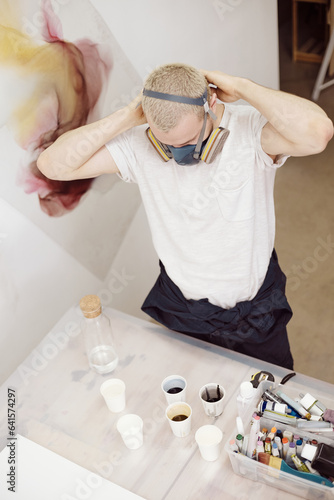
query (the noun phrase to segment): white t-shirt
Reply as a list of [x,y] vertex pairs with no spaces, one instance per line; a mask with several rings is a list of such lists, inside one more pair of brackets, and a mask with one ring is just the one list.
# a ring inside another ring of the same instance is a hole
[[264,281],[274,244],[275,232],[275,218],[273,192],[276,169],[286,161],[287,157],[280,157],[275,163],[262,149],[260,141],[261,131],[267,120],[253,107],[246,105],[226,105],[220,126],[231,130],[222,152],[212,164],[201,162],[195,165],[187,166],[178,165],[174,160],[163,162],[146,137],[145,130],[147,125],[133,128],[110,141],[106,145],[118,167],[122,179],[127,182],[137,182],[139,187],[151,230],[154,247],[169,276],[187,299],[198,299],[207,298],[213,304],[226,308],[234,307],[237,302],[253,299]]

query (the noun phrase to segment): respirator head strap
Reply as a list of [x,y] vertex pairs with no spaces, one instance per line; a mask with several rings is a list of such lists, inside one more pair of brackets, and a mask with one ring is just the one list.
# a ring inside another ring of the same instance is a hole
[[207,99],[207,89],[205,89],[201,97],[197,98],[193,98],[185,96],[182,96],[154,91],[143,88],[143,95],[148,97],[175,102],[186,104],[195,105],[204,107],[205,114],[209,114],[213,120],[216,120],[217,118],[210,108]]
[[207,101],[207,92],[206,88],[202,96],[198,98],[194,98],[172,94],[149,90],[144,88],[143,91],[143,95],[149,97],[164,100],[181,103],[193,105],[204,106]]

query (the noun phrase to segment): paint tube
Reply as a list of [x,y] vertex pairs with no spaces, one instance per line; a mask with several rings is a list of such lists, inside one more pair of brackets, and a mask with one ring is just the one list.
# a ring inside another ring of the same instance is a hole
[[289,441],[290,442],[294,441],[293,440],[293,435],[291,431],[286,430],[283,432],[283,436],[287,438]]
[[289,448],[289,442],[288,438],[284,437],[282,440],[282,446],[283,450],[282,454],[284,461],[286,458],[287,452]]
[[289,413],[288,405],[287,404],[277,403],[271,401],[267,401],[261,400],[258,406],[258,411],[262,412],[267,409],[268,410],[275,411],[281,413]]
[[258,460],[259,453],[263,453],[264,451],[264,444],[262,440],[263,439],[258,438],[256,450],[256,460]]
[[298,439],[296,442],[296,447],[297,455],[300,455],[302,451],[304,444],[302,439]]
[[311,415],[301,404],[295,401],[284,393],[280,391],[277,391],[277,395],[281,398],[290,406],[302,416],[308,419],[310,419]]
[[320,428],[318,427],[325,428],[333,428],[333,424],[329,423],[331,422],[321,421],[309,421],[302,419],[298,419],[297,423],[297,427],[302,429],[309,430],[313,428]]
[[229,444],[230,450],[236,453],[240,452],[239,451],[239,449],[237,445],[235,440],[233,439],[229,441]]
[[291,455],[291,458],[296,467],[298,471],[303,472],[311,473],[310,472],[308,468],[300,458],[295,455]]
[[236,439],[236,444],[238,448],[238,451],[241,452],[242,452],[243,441],[243,437],[241,433],[237,434]]
[[277,445],[279,454],[279,457],[282,458],[282,442],[280,438],[281,437],[275,436],[274,441]]
[[272,456],[279,457],[279,452],[277,443],[274,442],[272,445],[272,451],[271,449]]
[[284,414],[269,410],[264,410],[263,415],[263,417],[279,422],[284,423],[295,426],[296,424],[297,419],[295,416]]
[[260,429],[260,418],[258,415],[254,415],[252,418],[250,431],[248,444],[247,449],[247,456],[252,459],[256,458],[257,435]]

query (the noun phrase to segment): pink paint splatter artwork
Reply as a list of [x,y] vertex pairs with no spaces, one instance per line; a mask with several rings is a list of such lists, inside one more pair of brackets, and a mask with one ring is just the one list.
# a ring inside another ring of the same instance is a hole
[[94,112],[100,96],[106,85],[112,66],[112,58],[95,43],[87,38],[72,42],[64,40],[61,21],[52,8],[51,0],[44,0],[41,4],[41,14],[43,21],[40,40],[34,39],[19,29],[20,17],[16,10],[13,16],[13,4],[0,0],[2,13],[7,9],[7,17],[3,16],[0,26],[0,85],[1,93],[8,96],[0,125],[6,123],[12,132],[16,142],[31,155],[31,160],[20,169],[18,183],[26,193],[37,193],[42,210],[50,216],[60,216],[74,209],[92,184],[92,178],[75,181],[55,181],[47,178],[37,169],[36,160],[40,153],[65,132],[88,123]]

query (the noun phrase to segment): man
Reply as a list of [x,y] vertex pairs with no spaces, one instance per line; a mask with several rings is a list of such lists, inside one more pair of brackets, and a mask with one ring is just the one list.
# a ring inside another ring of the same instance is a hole
[[[158,67],[147,77],[143,94],[126,107],[97,122],[66,133],[39,156],[38,166],[47,177],[65,180],[94,177],[104,173],[118,173],[125,181],[138,183],[150,225],[154,245],[160,260],[161,274],[143,305],[143,310],[171,329],[292,369],[293,365],[286,328],[292,313],[285,296],[285,277],[279,267],[274,249],[275,223],[273,195],[275,172],[290,155],[301,156],[322,152],[333,135],[333,124],[319,106],[302,98],[260,86],[247,79],[230,76],[220,72],[200,71],[184,64],[171,64]],[[252,106],[229,104],[240,99]]]

